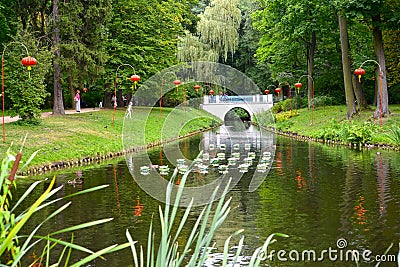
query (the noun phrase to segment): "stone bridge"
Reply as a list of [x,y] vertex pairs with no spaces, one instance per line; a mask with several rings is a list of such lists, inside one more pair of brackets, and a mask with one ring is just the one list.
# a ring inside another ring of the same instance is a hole
[[273,106],[273,98],[271,93],[267,95],[250,95],[228,96],[214,96],[208,95],[203,97],[202,109],[218,117],[222,120],[225,120],[225,116],[231,109],[238,108],[242,108],[252,117],[253,115],[269,109]]

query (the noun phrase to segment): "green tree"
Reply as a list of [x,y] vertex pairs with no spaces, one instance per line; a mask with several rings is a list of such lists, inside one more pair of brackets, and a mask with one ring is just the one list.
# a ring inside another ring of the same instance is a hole
[[[9,45],[5,51],[7,58],[5,66],[5,94],[9,95],[11,103],[10,114],[12,116],[20,116],[22,123],[35,124],[40,123],[41,117],[41,109],[48,95],[46,88],[45,78],[50,69],[51,63],[51,54],[47,49],[39,50],[35,41],[32,35],[26,33],[23,35],[17,35],[12,43],[9,43]],[[21,58],[27,56],[26,49],[27,49],[30,55],[35,57],[38,63],[37,65],[33,66],[31,71],[28,71],[21,63]]]
[[383,29],[397,29],[399,24],[394,22],[399,20],[398,15],[394,15],[400,12],[398,5],[393,5],[393,2],[382,0],[362,0],[360,1],[342,1],[342,6],[346,9],[347,13],[353,16],[361,22],[365,24],[372,29],[373,43],[376,61],[379,65],[379,68],[376,68],[376,77],[377,85],[376,87],[377,107],[373,117],[379,117],[380,113],[385,114],[391,114],[388,105],[389,101],[388,97],[387,80],[386,62],[384,49],[383,34]]
[[16,31],[17,23],[14,9],[15,1],[11,0],[1,0],[0,3],[0,28],[2,29],[0,32],[0,42],[1,44],[5,44],[9,42],[11,37],[15,35]]
[[[176,57],[178,37],[184,33],[183,24],[187,25],[190,22],[186,18],[194,1],[151,1],[143,0],[135,1],[132,0],[128,1],[113,1],[113,17],[108,27],[109,39],[107,47],[110,58],[106,76],[109,77],[105,86],[105,105],[110,107],[111,103],[111,98],[116,69],[123,64],[129,64],[134,67],[136,74],[140,75],[142,80],[150,77],[164,68],[174,65],[178,62]],[[118,106],[122,101],[121,97],[123,91],[126,93],[132,93],[131,86],[131,82],[125,79],[134,73],[130,67],[123,67],[118,73],[119,78],[118,91]],[[148,88],[148,92],[149,96],[155,96],[158,92],[152,88]],[[144,104],[145,99],[135,99],[136,104]]]
[[319,1],[293,1],[274,0],[270,1],[261,1],[261,9],[253,13],[254,25],[262,34],[256,56],[259,60],[267,63],[274,77],[280,82],[286,82],[282,80],[278,80],[282,77],[287,81],[288,74],[293,77],[291,82],[295,81],[295,77],[299,77],[304,73],[304,69],[307,69],[308,81],[308,99],[309,107],[311,107],[313,78],[315,69],[315,59],[318,42],[322,42],[322,36],[331,30],[333,25],[331,21],[333,17],[331,11],[326,3]]
[[259,3],[251,0],[244,0],[239,2],[239,7],[242,12],[242,20],[239,31],[239,39],[238,48],[231,61],[228,57],[227,64],[231,65],[235,68],[246,74],[249,77],[261,88],[265,88],[272,83],[271,74],[266,63],[264,62],[258,62],[255,56],[261,35],[252,25],[252,15],[256,10],[260,9]]
[[340,36],[341,49],[342,59],[342,63],[344,82],[346,100],[346,104],[347,110],[346,116],[349,120],[353,115],[357,113],[355,102],[355,97],[353,88],[352,77],[351,63],[350,52],[350,45],[348,35],[347,23],[347,19],[345,14],[343,10],[338,12],[338,17]]
[[93,94],[95,89],[94,82],[104,75],[105,65],[108,59],[106,48],[107,40],[106,28],[111,18],[112,10],[111,0],[99,0],[87,2],[85,1],[72,0],[67,3],[65,2],[60,5],[60,33],[61,37],[60,50],[62,51],[61,58],[63,76],[66,82],[68,90],[67,92],[69,97],[68,102],[75,104],[72,100],[76,90],[81,89],[83,101],[86,95],[81,88],[90,87],[91,91],[87,94]]
[[53,95],[53,115],[65,115],[62,86],[61,85],[61,58],[60,45],[61,41],[60,36],[60,20],[59,11],[58,0],[53,0],[53,8],[52,12],[53,24],[53,47],[54,52],[53,63],[54,94]]
[[239,34],[238,32],[241,20],[241,12],[238,6],[238,0],[229,1],[219,0],[212,0],[209,5],[205,8],[204,13],[199,15],[200,20],[197,25],[197,32],[193,37],[190,32],[186,32],[185,37],[181,39],[178,50],[178,59],[183,62],[187,61],[206,60],[216,62],[221,58],[223,62],[227,61],[228,55],[229,54],[233,55],[238,47]]

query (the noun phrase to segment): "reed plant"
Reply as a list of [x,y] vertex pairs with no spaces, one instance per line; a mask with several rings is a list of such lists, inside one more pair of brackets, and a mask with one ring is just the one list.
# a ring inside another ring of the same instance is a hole
[[[185,244],[179,244],[178,239],[183,240],[179,237],[187,222],[192,209],[193,199],[186,208],[184,213],[180,220],[175,221],[179,209],[179,204],[190,169],[182,177],[175,196],[173,196],[173,189],[174,181],[179,171],[175,169],[174,173],[166,188],[166,197],[164,211],[159,205],[159,212],[161,228],[161,233],[155,233],[153,229],[153,223],[151,222],[149,227],[146,254],[142,245],[137,246],[138,241],[134,241],[128,230],[126,232],[126,236],[130,243],[134,262],[134,266],[160,267],[185,266],[204,266],[206,260],[212,257],[211,251],[215,249],[213,242],[213,238],[219,228],[223,223],[231,211],[230,203],[232,198],[226,198],[231,180],[223,187],[223,193],[217,202],[217,193],[221,188],[216,187],[208,203],[201,210]],[[235,264],[243,263],[244,240],[243,229],[239,229],[230,235],[224,242],[223,255],[219,266],[240,266]],[[288,237],[284,234],[277,233],[269,236],[261,247],[257,248],[251,256],[245,257],[246,265],[252,267],[259,266],[261,262],[267,259],[266,255],[269,245],[275,241],[274,236]],[[236,246],[236,250],[233,256],[230,250],[230,240],[236,236],[241,236]],[[155,244],[154,235],[161,236],[159,243]],[[178,224],[177,231],[173,231],[173,224]]]
[[398,146],[400,146],[400,127],[396,125],[393,125],[389,130],[389,132],[385,134],[388,139],[395,145]]
[[[20,266],[23,259],[29,256],[29,253],[37,249],[42,251],[39,255],[33,257],[33,261],[30,266],[80,266],[106,254],[128,247],[129,243],[118,245],[113,245],[98,251],[94,251],[79,245],[73,243],[74,236],[73,232],[84,228],[91,227],[111,221],[111,217],[77,225],[67,228],[58,230],[40,236],[39,231],[43,225],[64,211],[72,203],[70,201],[51,211],[44,218],[36,227],[27,234],[21,234],[28,221],[35,215],[46,208],[47,212],[57,203],[74,196],[87,193],[104,188],[108,185],[100,186],[81,191],[70,195],[59,198],[54,198],[63,186],[54,187],[56,178],[52,179],[47,189],[26,209],[21,212],[17,212],[22,203],[32,201],[32,193],[39,184],[43,183],[43,181],[36,181],[25,191],[19,199],[13,199],[13,190],[16,186],[18,181],[21,177],[16,174],[23,170],[30,163],[35,153],[28,159],[22,167],[19,166],[21,162],[23,144],[15,157],[10,148],[8,149],[1,164],[0,181],[0,224],[1,228],[0,243],[0,266]],[[71,262],[71,255],[73,251],[85,252],[87,256],[79,260],[75,263]],[[62,240],[59,235],[66,233],[71,233],[71,241]],[[60,252],[55,255],[56,247]]]

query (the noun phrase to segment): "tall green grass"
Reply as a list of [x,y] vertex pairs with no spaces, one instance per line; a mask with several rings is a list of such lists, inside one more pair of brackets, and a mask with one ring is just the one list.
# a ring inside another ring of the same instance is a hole
[[[19,177],[17,173],[27,166],[35,154],[31,156],[24,166],[19,168],[20,161],[22,156],[22,147],[16,156],[12,154],[10,149],[6,151],[1,164],[0,181],[0,225],[1,229],[0,242],[0,266],[21,266],[21,262],[24,258],[28,257],[28,253],[39,247],[39,249],[43,248],[41,254],[34,257],[33,261],[31,266],[80,266],[102,255],[120,250],[129,246],[129,243],[118,245],[114,245],[98,251],[94,251],[73,243],[73,232],[82,229],[89,227],[94,227],[100,224],[110,222],[112,218],[101,219],[54,231],[45,235],[39,235],[38,232],[45,223],[50,223],[52,219],[61,213],[70,206],[71,202],[57,206],[59,208],[54,208],[58,202],[77,195],[89,193],[106,187],[107,185],[92,188],[73,194],[59,198],[54,198],[63,186],[54,188],[55,180],[55,176],[51,181],[47,189],[25,210],[21,212],[16,212],[24,201],[31,202],[31,193],[44,181],[36,181],[25,191],[19,199],[13,200],[13,188],[18,182]],[[42,211],[47,213],[41,222],[27,235],[21,235],[20,233],[31,217]],[[73,251],[79,251],[89,255],[84,258],[74,263],[70,263],[71,255]],[[62,241],[58,236],[67,233],[71,233],[71,241]],[[56,247],[62,247],[61,253],[55,256],[54,253]],[[51,262],[54,257],[58,259],[57,262]]]

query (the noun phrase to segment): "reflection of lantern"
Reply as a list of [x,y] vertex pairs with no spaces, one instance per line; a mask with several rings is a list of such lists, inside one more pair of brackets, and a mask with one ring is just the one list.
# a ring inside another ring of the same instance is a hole
[[88,90],[88,88],[84,87],[83,90],[83,91],[85,94]]
[[275,91],[278,95],[280,94],[281,90],[281,88],[276,88]]
[[359,80],[360,83],[361,81],[361,76],[365,74],[365,70],[360,67],[361,68],[356,69],[354,72],[354,74],[358,76]]
[[210,95],[214,95],[214,90],[211,89],[209,92]]
[[134,216],[142,216],[142,210],[143,212],[144,205],[140,203],[140,198],[138,195],[137,199],[137,203],[134,207]]
[[270,90],[269,89],[265,89],[264,92],[266,95],[269,94]]
[[198,93],[198,90],[202,87],[199,85],[194,85],[194,89],[196,90],[196,93]]
[[294,85],[297,89],[298,94],[301,87],[302,89],[302,83],[298,82],[299,83],[295,83]]
[[136,84],[140,79],[140,76],[135,74],[131,76],[130,79],[132,81]]

